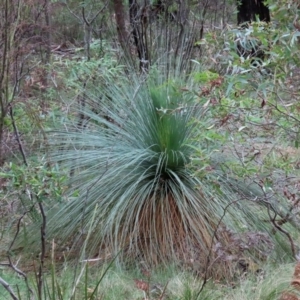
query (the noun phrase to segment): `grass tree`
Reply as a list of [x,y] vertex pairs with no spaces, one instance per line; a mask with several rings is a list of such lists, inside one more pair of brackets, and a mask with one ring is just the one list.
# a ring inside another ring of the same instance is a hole
[[166,79],[150,75],[148,79],[131,78],[120,83],[107,83],[95,93],[89,95],[85,107],[78,109],[82,121],[67,124],[67,130],[54,132],[50,141],[50,155],[52,160],[71,172],[68,197],[68,201],[58,204],[48,212],[48,237],[53,237],[61,241],[74,241],[78,244],[88,237],[86,248],[89,254],[101,253],[101,248],[115,254],[119,253],[119,258],[124,259],[140,257],[151,263],[157,263],[190,258],[191,253],[197,253],[197,258],[202,264],[211,249],[213,236],[215,241],[228,239],[228,233],[220,231],[215,234],[220,218],[227,227],[235,230],[239,228],[244,230],[263,229],[266,225],[260,221],[261,208],[255,204],[248,205],[243,199],[252,199],[261,194],[245,183],[232,178],[222,169],[216,142],[202,139],[198,132],[207,132],[211,126],[209,111],[202,105],[196,102],[193,94],[185,91],[178,80]]

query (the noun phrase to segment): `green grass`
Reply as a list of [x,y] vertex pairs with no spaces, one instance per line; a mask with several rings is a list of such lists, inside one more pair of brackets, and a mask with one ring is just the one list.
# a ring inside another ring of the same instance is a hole
[[[57,272],[51,273],[45,272],[44,285],[45,290],[44,299],[81,299],[88,300],[95,289],[98,286],[94,299],[116,300],[120,299],[125,300],[138,300],[148,295],[152,299],[159,299],[162,293],[166,299],[173,300],[193,300],[200,299],[215,300],[219,299],[230,300],[273,300],[278,299],[283,292],[292,290],[290,285],[295,264],[289,264],[273,265],[269,263],[265,265],[259,274],[253,274],[243,275],[238,279],[233,282],[217,282],[210,279],[201,293],[197,298],[198,293],[202,284],[202,280],[198,277],[172,266],[150,270],[149,277],[144,275],[141,268],[133,267],[127,270],[120,270],[117,266],[97,265],[91,266],[86,269],[83,264],[76,267],[70,265],[66,265]],[[9,282],[11,286],[15,291],[19,290],[20,300],[28,299],[27,292],[24,282],[14,274],[6,269],[1,271],[2,278]],[[138,280],[150,285],[150,290],[149,294],[138,287],[136,283]],[[1,299],[5,299],[9,298],[3,287],[0,287],[0,295]],[[29,282],[32,288],[35,284],[35,280],[32,274],[29,273]],[[33,288],[34,295],[37,291]],[[104,278],[101,277],[106,272]],[[294,290],[293,293],[298,294]]]

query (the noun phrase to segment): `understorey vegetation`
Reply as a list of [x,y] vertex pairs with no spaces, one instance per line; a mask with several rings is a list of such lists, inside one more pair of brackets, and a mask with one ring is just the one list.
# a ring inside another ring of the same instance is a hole
[[300,299],[299,279],[300,179],[300,121],[299,90],[300,74],[298,5],[292,1],[255,1],[249,6],[253,13],[248,15],[244,1],[138,1],[49,1],[3,0],[0,12],[0,127],[0,294],[6,299],[279,299]]

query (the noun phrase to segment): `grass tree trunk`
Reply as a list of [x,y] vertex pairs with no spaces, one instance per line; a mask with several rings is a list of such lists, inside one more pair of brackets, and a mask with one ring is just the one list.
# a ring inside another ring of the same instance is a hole
[[238,11],[237,20],[238,24],[241,24],[247,22],[255,21],[257,17],[258,17],[260,21],[270,22],[270,15],[269,8],[264,4],[264,0],[238,0],[237,5]]

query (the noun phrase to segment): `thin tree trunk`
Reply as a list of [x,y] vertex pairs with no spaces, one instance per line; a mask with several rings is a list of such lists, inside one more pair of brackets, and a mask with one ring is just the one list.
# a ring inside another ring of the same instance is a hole
[[50,64],[51,54],[51,25],[50,8],[50,4],[49,0],[45,0],[44,17],[45,15],[46,31],[46,52],[45,63],[48,64]]
[[10,18],[9,11],[9,2],[10,1],[6,0],[2,8],[4,11],[4,20],[2,20],[3,31],[2,36],[3,44],[1,49],[2,55],[0,63],[0,121],[0,167],[4,163],[3,150],[3,139],[5,119],[7,114],[7,108],[8,102],[7,104],[8,86],[9,61],[10,43],[10,23],[9,16]]
[[124,51],[126,51],[126,45],[127,35],[125,23],[125,11],[123,3],[123,0],[115,0],[114,3],[115,21],[116,19],[118,38],[120,43]]
[[149,67],[149,63],[148,50],[145,43],[146,39],[146,24],[147,20],[146,17],[146,13],[144,14],[140,8],[136,0],[129,0],[129,7],[130,23],[132,28],[132,32],[135,44],[137,49],[138,55],[140,62],[140,70],[144,72],[147,72]]

